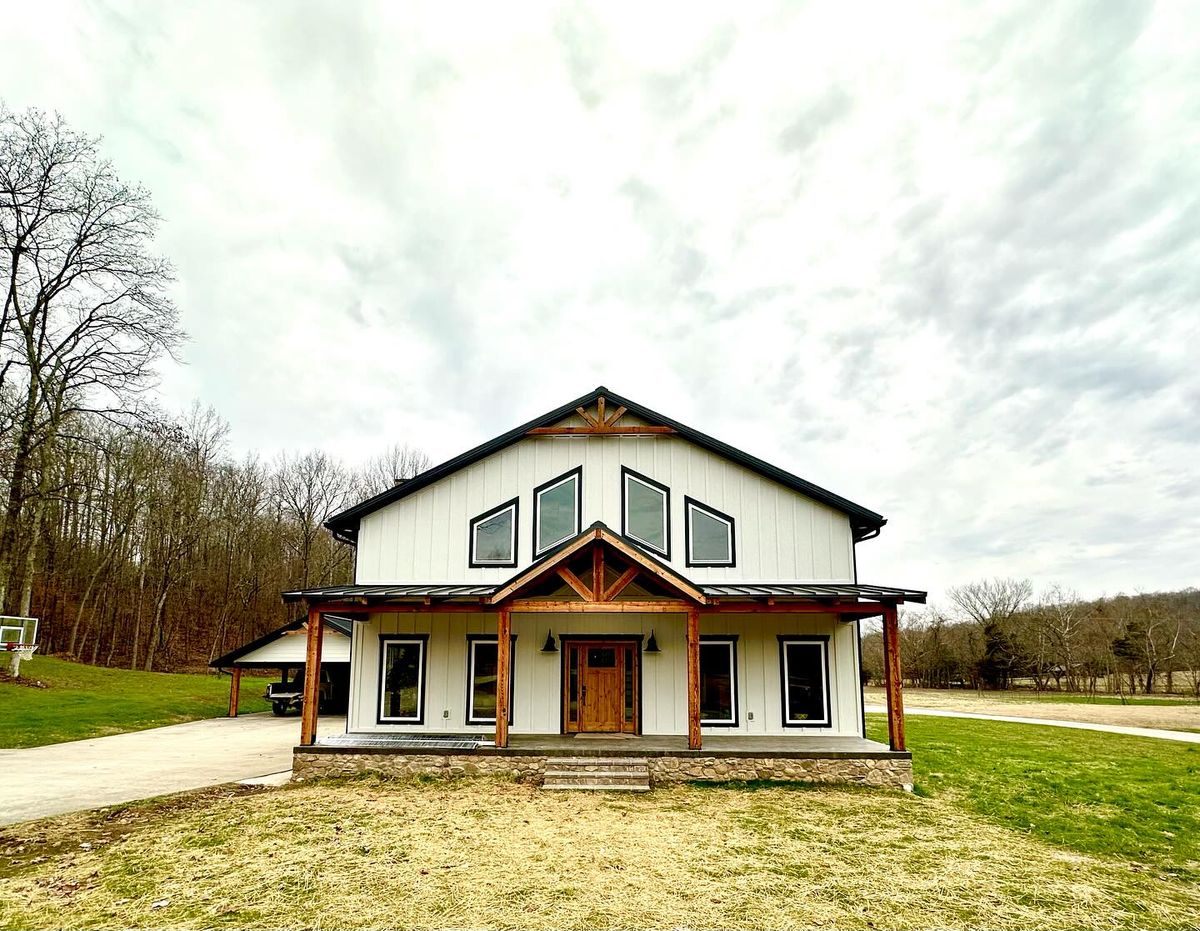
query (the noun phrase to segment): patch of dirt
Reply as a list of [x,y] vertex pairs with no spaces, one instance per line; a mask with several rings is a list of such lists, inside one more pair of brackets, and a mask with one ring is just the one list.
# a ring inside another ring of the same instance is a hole
[[[1181,701],[1178,705],[1116,704],[1061,702],[1009,697],[1009,693],[993,693],[957,690],[904,689],[904,700],[907,707],[957,711],[1054,720],[1188,731],[1200,730],[1200,705]],[[885,700],[883,688],[867,688],[866,695],[867,703],[882,704]]]
[[49,688],[48,684],[36,679],[25,676],[14,677],[6,671],[0,674],[0,683],[31,688],[44,689]]
[[126,840],[137,832],[152,828],[168,813],[172,815],[204,808],[221,799],[229,799],[270,791],[273,787],[236,785],[219,786],[157,798],[149,801],[117,805],[9,826],[0,829],[0,878],[15,875],[30,867],[64,855],[99,850],[107,845]]

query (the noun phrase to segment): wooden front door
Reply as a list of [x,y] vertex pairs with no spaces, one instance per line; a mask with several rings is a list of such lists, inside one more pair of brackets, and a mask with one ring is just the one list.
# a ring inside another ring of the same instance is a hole
[[564,645],[564,730],[568,733],[637,733],[638,645],[636,641],[566,641]]

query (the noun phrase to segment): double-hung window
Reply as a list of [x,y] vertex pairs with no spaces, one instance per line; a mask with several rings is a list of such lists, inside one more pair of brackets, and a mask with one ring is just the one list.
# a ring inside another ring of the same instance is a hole
[[668,487],[630,469],[622,467],[622,534],[665,558],[670,558],[670,493]]
[[582,483],[582,467],[578,467],[534,489],[534,557],[540,556],[556,546],[580,534]]
[[831,727],[828,667],[828,636],[790,636],[779,636],[782,686],[783,725],[789,727]]
[[380,723],[400,723],[423,724],[427,635],[389,635],[380,637],[380,703],[378,719]]
[[705,726],[736,726],[738,722],[737,679],[737,638],[733,636],[701,636],[699,648],[700,672],[700,723]]
[[[496,721],[498,668],[498,641],[493,635],[468,635],[468,677],[467,724],[492,724]],[[513,720],[513,684],[515,680],[512,663],[510,658],[508,701],[508,721],[511,726]],[[515,634],[510,641],[514,648],[510,652],[510,657],[515,655]]]

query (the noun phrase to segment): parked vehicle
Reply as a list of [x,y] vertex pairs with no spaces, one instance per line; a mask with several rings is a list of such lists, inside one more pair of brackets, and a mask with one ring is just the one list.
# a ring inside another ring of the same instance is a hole
[[[302,669],[290,682],[273,682],[268,684],[264,697],[272,705],[272,713],[276,716],[285,716],[291,711],[299,711],[303,704],[304,673]],[[326,710],[333,691],[333,682],[328,672],[322,668],[319,690],[319,703],[321,712]]]

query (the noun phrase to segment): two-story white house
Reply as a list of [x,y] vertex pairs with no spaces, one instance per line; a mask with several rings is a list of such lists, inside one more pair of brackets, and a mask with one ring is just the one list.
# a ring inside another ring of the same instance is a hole
[[[621,785],[689,778],[797,778],[909,785],[912,765],[904,746],[896,622],[897,604],[924,601],[925,592],[861,583],[857,577],[855,545],[880,533],[884,517],[601,387],[333,517],[326,527],[356,550],[355,584],[284,593],[309,609],[309,670],[319,668],[323,613],[353,618],[347,734],[316,741],[316,702],[306,702],[295,766],[298,777],[367,768],[405,772],[507,772],[564,786],[590,783],[571,768],[612,772],[602,783]],[[887,653],[890,747],[865,739],[859,621],[882,616]]]

